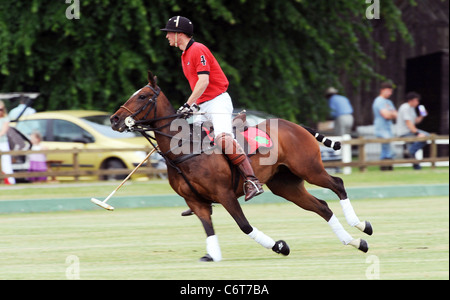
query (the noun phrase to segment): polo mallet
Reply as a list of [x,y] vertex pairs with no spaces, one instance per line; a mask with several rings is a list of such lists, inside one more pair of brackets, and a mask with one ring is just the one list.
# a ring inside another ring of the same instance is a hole
[[135,172],[144,162],[148,160],[151,155],[156,151],[155,147],[151,152],[149,152],[145,158],[140,164],[136,166],[134,170],[132,170],[130,174],[124,179],[116,189],[112,191],[112,192],[105,200],[101,201],[95,198],[91,198],[91,202],[103,208],[111,211],[114,210],[114,207],[106,203],[122,186]]

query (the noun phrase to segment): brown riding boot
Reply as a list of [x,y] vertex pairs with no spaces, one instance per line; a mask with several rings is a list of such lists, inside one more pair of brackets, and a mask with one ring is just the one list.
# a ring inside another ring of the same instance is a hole
[[256,196],[263,193],[262,185],[255,175],[252,167],[243,149],[231,135],[224,133],[216,137],[216,143],[221,147],[222,151],[229,159],[232,164],[238,166],[239,169],[245,180],[244,184],[245,202]]
[[238,166],[245,180],[244,185],[245,201],[249,200],[255,196],[262,194],[264,191],[261,182],[257,179],[255,175],[252,167],[247,157],[246,158],[239,166],[238,164]]

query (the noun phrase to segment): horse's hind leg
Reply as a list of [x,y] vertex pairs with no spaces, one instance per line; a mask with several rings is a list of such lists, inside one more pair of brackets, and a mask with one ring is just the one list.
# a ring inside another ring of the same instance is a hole
[[237,199],[233,198],[229,198],[221,203],[237,223],[241,230],[251,238],[264,247],[268,249],[272,249],[275,253],[280,253],[286,256],[290,254],[290,250],[288,246],[283,240],[275,241],[273,239],[249,224],[248,220],[247,220]]
[[312,184],[326,188],[330,189],[336,193],[340,200],[340,204],[343,210],[347,223],[351,226],[357,228],[368,235],[372,235],[373,231],[371,224],[367,221],[361,222],[357,216],[347,195],[343,182],[341,178],[332,176],[327,173],[322,167],[321,170],[317,172],[312,172],[308,174],[305,178],[305,180]]
[[343,227],[337,218],[330,209],[325,201],[316,198],[309,193],[307,191],[304,186],[303,180],[286,169],[286,170],[275,175],[270,181],[266,183],[273,193],[290,201],[302,208],[316,213],[326,220],[333,231],[344,245],[351,245],[364,252],[368,252],[368,246],[366,241],[361,239],[354,239]]

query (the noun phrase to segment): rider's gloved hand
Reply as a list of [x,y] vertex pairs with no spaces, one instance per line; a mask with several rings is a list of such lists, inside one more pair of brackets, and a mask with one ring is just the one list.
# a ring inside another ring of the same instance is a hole
[[177,115],[178,114],[182,115],[180,116],[186,119],[193,115],[193,113],[197,112],[199,110],[199,106],[196,104],[189,105],[188,103],[184,103],[177,111]]

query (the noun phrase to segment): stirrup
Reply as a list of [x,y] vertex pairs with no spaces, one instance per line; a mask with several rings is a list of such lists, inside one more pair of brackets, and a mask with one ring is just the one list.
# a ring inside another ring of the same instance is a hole
[[257,191],[258,192],[254,195],[258,195],[262,193],[263,193],[263,189],[258,187],[258,186],[254,181],[250,180],[246,180],[244,183],[244,193],[245,191],[245,186],[247,182],[249,182],[254,186]]
[[263,193],[265,191],[262,188],[258,187],[258,185],[252,180],[248,180],[244,181],[243,189],[245,197],[247,195],[246,186],[246,185],[248,182],[252,184],[256,191],[255,195],[252,197],[259,195]]

